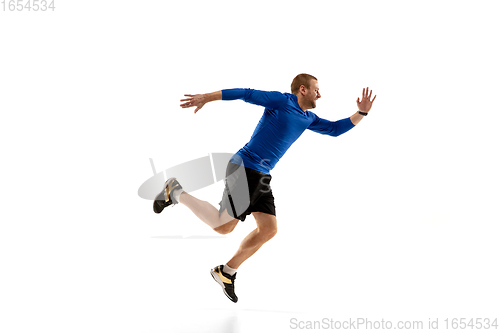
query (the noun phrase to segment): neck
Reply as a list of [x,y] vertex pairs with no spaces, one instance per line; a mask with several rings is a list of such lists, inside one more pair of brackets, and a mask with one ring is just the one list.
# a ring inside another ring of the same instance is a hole
[[301,110],[305,112],[308,108],[303,98],[302,99],[302,95],[298,94],[300,95],[296,95],[297,97],[298,102],[299,106],[301,109]]

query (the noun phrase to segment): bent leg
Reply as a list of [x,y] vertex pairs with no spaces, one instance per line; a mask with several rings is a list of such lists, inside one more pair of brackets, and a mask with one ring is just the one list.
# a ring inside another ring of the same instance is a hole
[[226,209],[219,216],[219,211],[212,205],[209,202],[198,199],[191,195],[185,192],[180,195],[180,203],[187,207],[199,218],[217,232],[222,234],[226,234],[232,231],[238,222],[239,220],[232,217],[228,214]]
[[276,216],[260,212],[252,212],[253,215],[257,223],[257,228],[250,233],[242,242],[237,252],[227,264],[229,267],[236,269],[247,259],[251,256],[265,243],[275,236],[277,232],[277,221]]

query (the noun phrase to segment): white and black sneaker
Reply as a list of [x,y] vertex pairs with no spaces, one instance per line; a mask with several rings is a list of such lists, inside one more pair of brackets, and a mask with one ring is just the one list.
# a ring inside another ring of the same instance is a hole
[[154,212],[158,214],[162,212],[164,208],[169,207],[167,206],[178,204],[173,195],[174,191],[182,190],[182,187],[177,180],[177,179],[173,177],[168,179],[165,184],[162,190],[156,197],[153,204],[153,208]]
[[234,273],[234,275],[226,274],[228,273],[223,272],[223,264],[211,269],[211,274],[214,279],[223,289],[224,294],[233,302],[235,303],[238,301],[238,297],[235,294],[234,287],[234,283],[237,273]]

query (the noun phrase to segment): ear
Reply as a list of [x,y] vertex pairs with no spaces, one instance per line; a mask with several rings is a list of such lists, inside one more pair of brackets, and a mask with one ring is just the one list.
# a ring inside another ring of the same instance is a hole
[[305,85],[301,85],[299,89],[299,92],[303,95],[307,94],[306,93],[307,87],[306,89]]

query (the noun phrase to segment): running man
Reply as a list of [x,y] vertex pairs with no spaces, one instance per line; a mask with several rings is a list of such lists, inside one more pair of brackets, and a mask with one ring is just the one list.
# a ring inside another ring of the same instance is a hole
[[196,198],[184,191],[175,177],[167,180],[162,190],[155,199],[153,206],[155,213],[160,213],[166,207],[180,203],[186,206],[200,219],[220,234],[228,234],[235,228],[239,221],[244,221],[248,215],[252,214],[258,227],[245,237],[236,253],[226,264],[217,266],[211,270],[211,275],[221,286],[226,296],[233,302],[237,302],[238,298],[235,293],[234,286],[237,270],[243,262],[251,256],[265,243],[277,234],[277,223],[274,200],[270,185],[271,177],[270,172],[285,153],[306,129],[336,137],[350,130],[368,114],[376,97],[370,100],[372,92],[364,89],[361,101],[357,99],[358,111],[350,117],[333,122],[319,117],[308,109],[316,108],[316,102],[321,96],[317,79],[310,74],[298,74],[291,84],[291,93],[269,92],[247,89],[228,89],[207,94],[185,95],[181,108],[196,107],[195,114],[207,103],[218,100],[232,100],[241,99],[249,103],[265,107],[264,112],[249,142],[230,159],[226,172],[225,187],[219,210],[207,202]]

